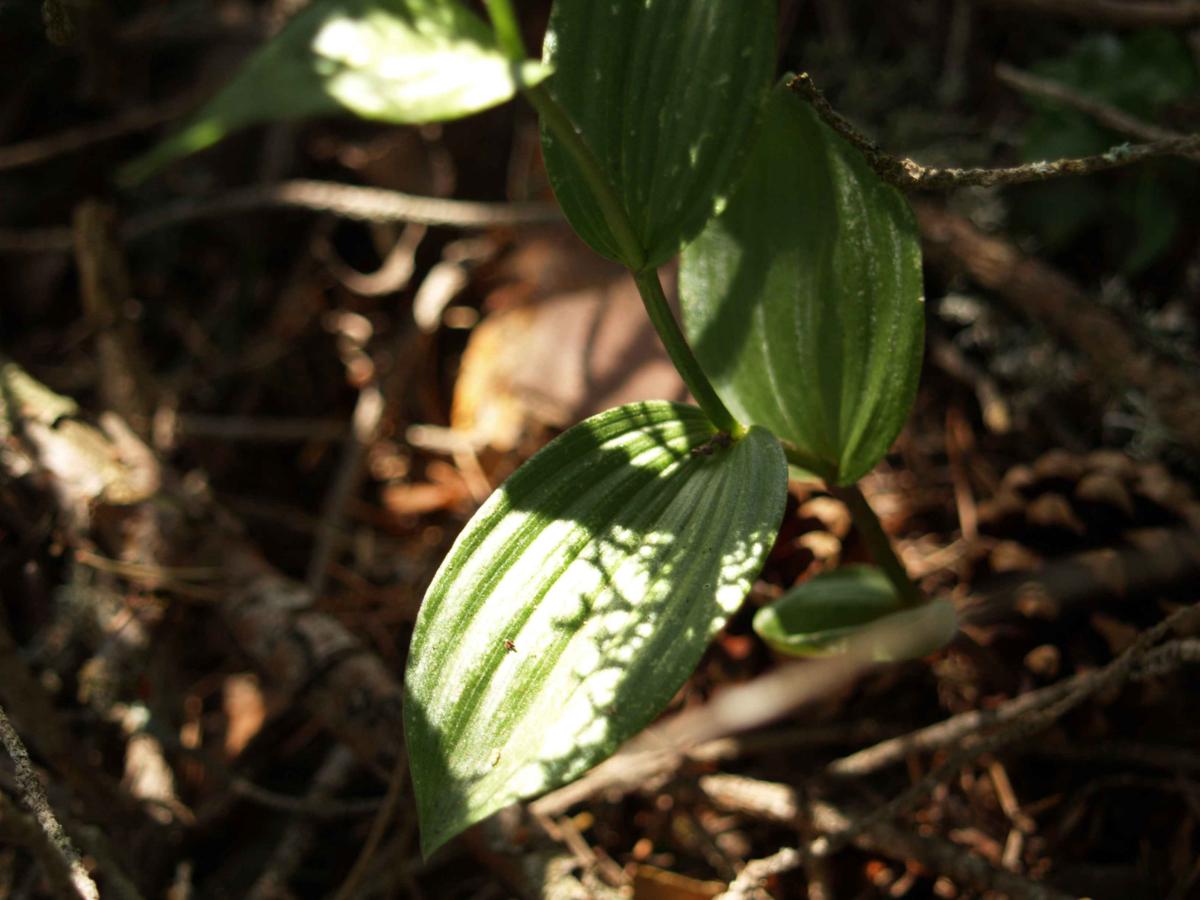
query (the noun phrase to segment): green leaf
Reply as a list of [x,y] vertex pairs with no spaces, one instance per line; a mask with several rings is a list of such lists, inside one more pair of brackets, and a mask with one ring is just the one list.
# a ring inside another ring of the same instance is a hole
[[781,85],[770,97],[763,126],[737,189],[726,208],[683,253],[679,288],[686,329],[700,362],[722,398],[741,421],[763,425],[796,448],[791,458],[832,483],[850,484],[872,468],[886,452],[905,421],[915,395],[921,361],[924,323],[920,247],[915,221],[903,197],[877,177],[858,152],[826,126],[805,102]]
[[425,855],[498,808],[573,780],[650,722],[692,672],[711,637],[742,602],[762,564],[781,522],[786,492],[786,463],[778,440],[761,428],[732,443],[718,437],[700,409],[654,401],[618,407],[582,422],[544,448],[490,497],[461,534],[425,596],[415,628],[406,676],[405,729]]
[[645,259],[624,258],[571,154],[543,127],[543,150],[549,176],[560,205],[577,232],[599,253],[637,270],[663,264],[703,227],[721,204],[743,157],[773,73],[775,2],[765,0],[555,0],[545,45],[545,61],[556,70],[549,89],[576,125],[627,210]]
[[[316,3],[296,15],[275,38],[251,57],[231,82],[189,121],[183,130],[125,169],[122,177],[135,182],[173,158],[210,146],[237,129],[256,123],[347,112],[363,118],[395,123],[420,123],[455,119],[504,102],[513,96],[518,86],[512,64],[498,48],[492,31],[482,20],[453,0],[329,0]],[[532,85],[549,74],[543,64],[529,61],[519,68],[521,78]]]
[[759,610],[753,621],[753,628],[772,648],[787,655],[808,657],[852,654],[878,662],[920,657],[946,644],[958,629],[955,609],[949,602],[939,599],[914,608],[905,608],[885,574],[870,566],[851,565],[815,576],[789,591],[772,604]]

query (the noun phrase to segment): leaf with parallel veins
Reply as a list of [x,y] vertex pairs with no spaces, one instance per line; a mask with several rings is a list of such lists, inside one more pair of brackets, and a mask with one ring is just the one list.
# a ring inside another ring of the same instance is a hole
[[744,158],[771,81],[775,34],[774,0],[555,0],[545,45],[545,61],[556,70],[548,88],[570,117],[626,209],[645,259],[628,259],[607,224],[573,158],[548,129],[543,129],[543,152],[553,189],[570,223],[595,250],[636,270],[662,265],[699,231],[724,200]]
[[822,122],[808,104],[780,85],[768,101],[764,123],[739,185],[726,208],[682,254],[680,293],[686,329],[700,363],[735,416],[746,422],[763,425],[796,449],[790,458],[833,484],[851,484],[880,462],[901,428],[914,401],[923,350],[924,317],[920,243],[914,218],[903,197],[874,173],[859,152]]
[[233,131],[257,123],[342,113],[385,122],[412,124],[454,119],[503,103],[515,95],[519,83],[536,84],[550,73],[546,66],[533,60],[522,64],[515,74],[512,62],[500,51],[490,27],[455,0],[324,0],[302,10],[240,69],[231,82],[176,134],[124,170],[125,180],[139,181],[170,160],[215,144]]
[[494,493],[462,532],[426,594],[415,629],[406,678],[405,732],[426,855],[458,832],[504,805],[551,789],[579,776],[652,720],[691,673],[712,636],[744,599],[776,536],[786,495],[786,464],[781,446],[765,429],[755,428],[738,441],[727,441],[694,406],[651,401],[619,407],[577,424],[541,451]]

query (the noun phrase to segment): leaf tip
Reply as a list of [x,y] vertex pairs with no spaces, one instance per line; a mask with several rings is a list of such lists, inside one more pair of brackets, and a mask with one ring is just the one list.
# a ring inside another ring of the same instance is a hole
[[118,170],[117,183],[124,187],[136,186],[151,177],[172,161],[214,145],[225,137],[229,130],[224,123],[214,119],[202,119],[188,125],[181,131],[161,142],[144,154],[127,163]]

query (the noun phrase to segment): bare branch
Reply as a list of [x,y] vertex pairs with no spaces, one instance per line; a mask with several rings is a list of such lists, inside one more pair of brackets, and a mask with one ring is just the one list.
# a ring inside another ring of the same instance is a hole
[[1192,2],[1177,3],[1163,2],[1123,2],[1119,0],[976,0],[984,5],[1003,10],[1028,12],[1055,17],[1076,19],[1086,23],[1124,28],[1161,27],[1175,27],[1186,28],[1200,25],[1200,4]]
[[[722,808],[772,822],[810,828],[823,833],[853,833],[855,846],[902,861],[914,860],[931,871],[946,875],[960,886],[998,892],[1015,900],[1066,900],[1069,896],[1053,888],[997,867],[962,848],[940,839],[916,834],[894,825],[875,821],[859,830],[854,823],[874,817],[864,809],[845,807],[824,800],[807,803],[797,790],[789,785],[767,782],[743,776],[718,774],[701,777],[699,789]],[[754,891],[769,875],[795,868],[812,857],[811,844],[797,848],[786,848],[769,857],[749,863],[719,900],[743,900],[755,896]]]
[[556,205],[539,203],[486,203],[415,195],[391,190],[301,179],[277,183],[238,188],[212,198],[187,198],[129,218],[121,234],[127,240],[135,240],[162,228],[196,220],[267,208],[290,208],[329,213],[345,218],[375,222],[406,222],[462,228],[481,228],[560,221],[561,215]]
[[42,137],[34,138],[0,147],[0,171],[41,163],[136,131],[144,130],[174,118],[196,104],[196,98],[189,94],[161,104],[136,108],[107,121],[87,124]]
[[726,891],[719,895],[715,900],[751,900],[759,895],[759,888],[771,877],[800,867],[804,862],[804,856],[798,849],[785,847],[767,857],[750,861],[745,866],[734,881],[730,883]]
[[24,745],[4,710],[0,706],[0,739],[13,761],[17,784],[23,800],[69,873],[70,882],[77,895],[85,900],[99,900],[98,889],[83,865],[79,854],[54,813]]
[[[986,753],[998,751],[1041,731],[1099,691],[1120,685],[1141,673],[1160,674],[1200,660],[1200,639],[1179,639],[1154,650],[1154,645],[1189,619],[1194,621],[1200,607],[1188,606],[1142,633],[1129,649],[1102,669],[1085,673],[1061,684],[1058,691],[1047,691],[1036,705],[1024,705],[1022,710],[986,735],[979,734],[979,721],[975,730],[966,732],[961,746],[920,780],[888,802],[879,805],[849,828],[813,841],[808,851],[827,856],[874,824],[887,821],[901,814],[965,764]],[[842,760],[831,764],[825,771],[837,774],[849,774],[855,767]],[[985,715],[982,728],[995,721]]]
[[1005,63],[999,63],[993,72],[1001,82],[1021,92],[1067,105],[1092,117],[1097,123],[1141,141],[1151,142],[1173,140],[1188,137],[1182,133],[1146,122],[1116,107],[1074,89],[1060,82],[1018,69]]
[[789,87],[807,99],[826,123],[859,150],[880,177],[901,190],[941,190],[972,186],[994,186],[1044,181],[1072,175],[1084,175],[1132,165],[1149,159],[1170,156],[1193,157],[1200,153],[1200,134],[1179,136],[1138,144],[1122,144],[1096,155],[1030,163],[1013,167],[989,168],[943,168],[924,166],[908,158],[895,156],[882,150],[832,107],[807,73],[802,73],[789,81]]
[[[939,749],[967,740],[990,727],[1016,722],[1069,698],[1082,700],[1103,686],[1099,680],[1105,677],[1106,669],[1086,672],[1073,677],[1018,696],[990,710],[978,709],[970,710],[908,734],[888,739],[830,763],[824,773],[841,777],[859,777],[900,762],[912,753]],[[1181,666],[1194,659],[1200,645],[1199,641],[1186,639],[1167,644],[1145,656],[1140,667],[1129,672],[1132,678],[1138,681],[1146,673],[1160,674],[1164,666]]]
[[[537,224],[561,221],[562,215],[557,205],[542,203],[489,203],[421,196],[391,190],[301,179],[236,188],[214,197],[184,198],[129,217],[119,232],[125,242],[136,241],[154,232],[194,221],[268,209],[298,209],[367,222],[405,222],[466,229]],[[0,229],[0,252],[29,253],[71,251],[73,244],[72,229],[53,227],[38,229]]]

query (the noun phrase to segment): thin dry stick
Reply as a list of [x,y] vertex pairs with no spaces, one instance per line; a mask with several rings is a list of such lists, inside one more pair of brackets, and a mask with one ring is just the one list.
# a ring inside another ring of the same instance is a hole
[[291,208],[328,213],[355,220],[377,222],[404,222],[463,228],[482,228],[542,223],[561,220],[561,214],[555,205],[540,203],[488,203],[419,196],[391,190],[300,179],[271,184],[256,185],[235,189],[214,198],[181,200],[129,218],[122,232],[125,240],[135,240],[162,228],[203,218],[224,216],[232,213],[271,208]]
[[346,441],[334,480],[326,494],[316,543],[309,561],[305,582],[312,596],[319,596],[324,589],[329,567],[338,545],[346,505],[362,481],[364,459],[367,451],[376,438],[386,403],[378,383],[372,382],[361,389],[353,412],[351,433]]
[[130,277],[126,260],[116,232],[116,216],[112,208],[94,199],[87,199],[77,205],[73,215],[76,262],[84,311],[93,333],[100,399],[105,409],[117,414],[140,431],[145,432],[154,402],[151,394],[149,368],[138,349],[141,343],[136,328],[122,313],[131,296]]
[[874,648],[888,648],[891,658],[909,658],[917,648],[928,646],[938,624],[930,622],[899,626],[885,620],[863,631],[861,645],[855,645],[844,655],[784,665],[747,683],[726,687],[700,708],[688,710],[652,726],[625,744],[617,753],[573,783],[551,792],[529,805],[532,812],[553,816],[564,813],[569,807],[604,791],[632,792],[677,769],[690,749],[709,741],[758,728],[779,719],[807,703],[829,696],[874,666]]
[[403,752],[398,755],[395,767],[391,775],[388,790],[383,804],[372,823],[367,839],[351,870],[333,900],[349,900],[356,896],[360,884],[367,872],[372,859],[395,816],[403,788],[406,782],[407,754]]
[[[1074,900],[1076,895],[1064,893],[1050,886],[1033,881],[1017,873],[994,866],[985,859],[943,839],[924,836],[888,823],[878,823],[855,839],[855,845],[869,852],[881,854],[903,862],[913,860],[926,869],[946,876],[957,885],[974,887],[986,894],[990,892],[1015,900]],[[849,827],[853,814],[862,812],[839,808],[827,802],[815,802],[811,807],[813,822],[818,829],[835,832]]]
[[[289,796],[265,789],[244,778],[233,777],[230,782],[231,791],[239,797],[267,808],[294,815],[299,818],[313,820],[326,820],[361,817],[376,812],[383,801],[376,798],[335,800],[329,791],[315,798],[311,795],[300,797]],[[322,779],[319,774],[314,783],[314,788],[322,787]]]
[[71,884],[76,893],[85,900],[99,900],[98,889],[83,865],[79,854],[54,814],[44,790],[34,770],[26,748],[8,718],[4,709],[0,705],[0,737],[14,763],[17,784],[24,802],[51,843],[55,851],[69,870]]
[[[854,838],[854,843],[863,849],[904,861],[913,860],[932,871],[946,875],[962,887],[971,887],[981,891],[996,891],[1015,900],[1065,900],[1065,895],[1047,886],[994,866],[985,860],[941,839],[920,836],[886,823],[876,823]],[[700,779],[699,788],[720,807],[786,826],[840,832],[850,827],[852,822],[863,817],[864,810],[839,806],[829,801],[806,802],[794,787],[737,775],[709,775]],[[767,876],[811,862],[814,858],[808,846],[781,850],[772,856],[748,865],[721,898],[727,900],[753,896],[753,889]],[[763,867],[756,871],[750,868],[759,864]]]
[[[1083,699],[1103,687],[1102,680],[1125,656],[1103,669],[1078,675],[1069,679],[1017,697],[992,710],[971,710],[905,735],[887,740],[832,762],[824,769],[825,774],[840,777],[859,777],[904,760],[910,753],[935,750],[963,740],[987,728],[1021,720],[1069,698]],[[1183,639],[1164,645],[1140,658],[1136,669],[1128,673],[1135,681],[1150,675],[1157,675],[1192,662],[1200,648],[1200,639]]]
[[1060,82],[1024,71],[1004,63],[999,63],[993,72],[1001,82],[1023,93],[1062,103],[1088,115],[1101,125],[1129,136],[1137,140],[1150,142],[1185,138],[1185,134],[1149,123],[1118,108],[1074,89]]
[[994,752],[1040,731],[1100,690],[1122,683],[1134,674],[1143,661],[1157,674],[1173,661],[1181,665],[1191,660],[1191,654],[1176,645],[1200,644],[1200,640],[1179,640],[1163,647],[1168,663],[1154,658],[1150,652],[1154,645],[1185,619],[1196,615],[1197,607],[1193,606],[1179,611],[1142,634],[1128,650],[1107,666],[1073,681],[1073,689],[1062,692],[1046,703],[1008,721],[1004,726],[955,752],[918,782],[842,831],[819,838],[810,845],[810,853],[828,855],[874,824],[894,818],[917,802],[946,778],[967,763],[984,754]]
[[726,891],[717,896],[714,900],[749,900],[760,895],[760,888],[769,878],[798,868],[804,864],[804,856],[796,848],[782,848],[769,856],[748,862],[734,881],[730,883]]
[[[315,823],[309,817],[301,817],[291,822],[272,854],[270,860],[248,893],[248,900],[266,900],[286,896],[288,883],[301,863],[310,852],[316,833]],[[346,747],[339,745],[330,752],[315,775],[311,788],[305,799],[315,809],[322,808],[333,799],[353,773],[358,761]]]
[[924,166],[910,159],[889,154],[860,132],[830,104],[806,72],[789,81],[789,87],[806,98],[824,121],[863,154],[869,164],[881,178],[902,190],[949,189],[961,187],[1007,185],[1043,181],[1071,175],[1083,175],[1131,165],[1148,159],[1169,156],[1193,156],[1200,152],[1200,134],[1187,135],[1139,144],[1123,144],[1093,156],[1060,159],[1052,162],[1035,162],[1008,168],[941,168]]
[[49,838],[43,831],[34,817],[23,812],[4,792],[0,790],[0,846],[18,846],[26,848],[39,861],[53,895],[74,899],[77,895],[72,882],[72,872]]
[[186,413],[177,416],[174,423],[177,433],[189,439],[203,439],[235,442],[239,441],[268,443],[283,442],[332,441],[343,440],[348,432],[346,423],[339,419],[284,417],[223,416]]
[[58,227],[23,229],[0,229],[0,253],[32,254],[43,253],[67,253],[73,250],[74,236],[71,227]]
[[399,395],[420,355],[418,350],[422,337],[410,324],[406,323],[392,341],[385,358],[388,362],[377,365],[375,379],[361,389],[353,414],[351,431],[346,440],[338,470],[326,496],[317,538],[306,575],[306,585],[313,596],[319,595],[324,588],[329,569],[341,537],[340,531],[347,504],[361,483],[366,453],[375,441],[385,413],[388,399]]
[[1001,9],[1029,12],[1056,17],[1079,19],[1085,23],[1126,28],[1159,27],[1194,27],[1200,25],[1200,4],[1193,2],[1176,3],[1162,2],[1121,2],[1117,0],[975,0],[985,5]]
[[88,124],[53,134],[0,147],[0,171],[41,163],[57,157],[84,149],[92,145],[151,127],[174,118],[194,105],[196,98],[190,94],[158,105],[134,109],[108,121]]
[[[457,228],[483,228],[539,224],[561,221],[562,214],[556,205],[542,203],[488,203],[419,196],[391,190],[308,180],[294,180],[237,188],[215,197],[182,199],[128,218],[119,234],[127,242],[136,241],[160,230],[198,220],[266,209],[292,208],[369,222],[405,222]],[[29,253],[70,251],[74,245],[71,228],[52,227],[43,229],[0,230],[0,252]]]

